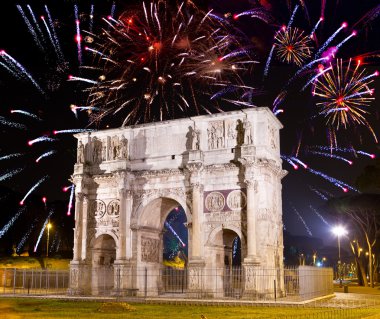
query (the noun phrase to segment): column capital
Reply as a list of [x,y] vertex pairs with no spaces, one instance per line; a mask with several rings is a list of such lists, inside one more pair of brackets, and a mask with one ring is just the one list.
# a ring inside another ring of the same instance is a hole
[[194,192],[195,191],[203,192],[204,189],[204,185],[199,182],[194,182],[190,184]]
[[248,190],[255,190],[253,191],[257,192],[258,185],[258,181],[257,180],[247,179],[245,180],[244,181],[245,185]]
[[186,168],[188,169],[191,174],[198,174],[203,171],[204,167],[203,162],[196,161],[198,162],[190,162],[186,164]]

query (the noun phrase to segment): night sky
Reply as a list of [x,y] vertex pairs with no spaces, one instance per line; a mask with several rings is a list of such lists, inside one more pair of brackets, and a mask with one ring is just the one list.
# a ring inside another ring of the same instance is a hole
[[[13,0],[0,3],[1,20],[0,50],[3,49],[25,67],[47,93],[42,96],[29,81],[12,75],[4,67],[0,67],[0,116],[14,122],[24,123],[29,129],[21,130],[1,124],[0,157],[11,153],[26,152],[23,157],[0,161],[1,175],[20,167],[24,168],[23,173],[0,182],[2,186],[9,187],[21,197],[40,179],[47,175],[47,179],[34,193],[36,197],[47,196],[49,201],[60,200],[68,202],[69,194],[61,191],[61,187],[69,185],[69,179],[76,157],[76,139],[69,135],[59,136],[59,143],[54,143],[55,154],[36,164],[32,161],[49,148],[44,145],[28,148],[27,141],[42,135],[53,137],[52,130],[87,128],[89,118],[85,112],[80,112],[77,119],[69,108],[70,104],[85,105],[86,95],[82,92],[84,85],[66,81],[70,74],[79,75],[75,29],[74,4],[78,4],[82,30],[88,26],[90,5],[95,4],[94,30],[99,30],[99,18],[111,14],[112,1],[32,1],[32,7],[37,18],[45,14],[43,5],[48,4],[66,63],[58,63],[54,49],[49,42],[45,31],[44,53],[38,48]],[[253,54],[260,63],[251,74],[244,76],[244,81],[256,87],[262,94],[253,96],[252,103],[258,106],[267,106],[271,108],[274,100],[289,79],[299,68],[273,58],[268,76],[263,80],[263,70],[272,46],[274,33],[283,25],[287,25],[297,1],[214,0],[197,2],[205,10],[211,9],[241,31],[252,47]],[[373,162],[368,156],[351,157],[348,153],[340,155],[355,161],[351,166],[345,162],[306,153],[315,145],[330,146],[324,118],[316,116],[316,98],[312,96],[310,88],[300,93],[302,87],[311,76],[305,76],[296,81],[288,90],[286,98],[280,108],[285,111],[277,116],[284,126],[281,135],[281,153],[286,156],[295,156],[299,145],[298,157],[310,167],[354,186],[355,180],[365,166]],[[359,34],[342,45],[336,56],[347,61],[350,57],[356,58],[370,52],[379,52],[379,19],[370,20],[377,14],[362,20],[364,15],[377,6],[377,0],[357,1],[310,1],[305,1],[306,8],[300,6],[292,25],[309,33],[321,15],[321,3],[327,3],[324,12],[324,21],[316,32],[319,46],[346,20],[348,27],[341,32],[329,47],[336,45],[355,30]],[[346,195],[342,190],[320,177],[314,175],[300,165],[298,171],[284,161],[283,167],[290,172],[283,180],[283,209],[285,229],[295,235],[309,235],[306,228],[294,210],[298,211],[314,236],[323,238],[326,243],[333,238],[329,229],[313,211],[310,204],[325,217],[323,209],[325,202],[312,188],[328,197]],[[378,145],[367,128],[363,126],[351,126],[346,130],[338,130],[338,147],[352,147],[378,156]],[[268,10],[271,17],[270,24],[244,15],[235,21],[232,16],[258,6]],[[378,102],[373,100],[366,117],[376,133],[379,133]],[[379,59],[370,54],[363,62],[369,74],[379,68]],[[25,117],[21,114],[10,114],[10,109],[22,109],[37,115],[41,121]],[[116,1],[115,18],[119,15],[126,6],[140,1]],[[2,211],[0,229],[16,212],[12,211]],[[112,119],[100,124],[97,128],[115,127],[121,122]],[[369,86],[375,89],[374,98],[378,95],[379,80]],[[83,64],[91,64],[92,60],[83,53]],[[26,2],[20,2],[24,11],[28,14]]]

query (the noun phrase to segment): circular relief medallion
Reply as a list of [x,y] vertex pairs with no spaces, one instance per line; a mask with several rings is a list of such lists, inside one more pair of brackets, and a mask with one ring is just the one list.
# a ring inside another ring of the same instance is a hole
[[225,204],[225,199],[222,193],[218,192],[212,192],[208,194],[205,200],[205,205],[207,210],[213,212],[221,211],[224,208]]
[[232,210],[238,210],[243,209],[246,205],[246,195],[240,190],[234,190],[229,193],[227,197],[227,203],[228,207]]
[[119,202],[118,200],[114,200],[110,202],[107,207],[107,211],[108,215],[118,215],[119,213]]
[[95,216],[99,218],[103,217],[106,211],[106,206],[104,202],[100,200],[96,200],[94,204],[94,208]]

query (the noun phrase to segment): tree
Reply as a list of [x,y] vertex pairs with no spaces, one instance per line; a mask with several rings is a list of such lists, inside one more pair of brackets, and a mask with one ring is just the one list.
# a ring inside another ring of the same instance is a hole
[[[328,200],[328,212],[341,220],[343,219],[351,225],[352,229],[351,237],[352,239],[350,243],[351,249],[354,254],[361,276],[363,277],[362,254],[359,243],[364,242],[367,247],[368,253],[368,269],[371,286],[374,287],[374,265],[377,265],[375,258],[377,258],[378,254],[375,255],[375,247],[380,235],[380,194],[360,194],[358,195],[350,196]],[[365,285],[365,275],[362,279]]]
[[380,194],[380,159],[376,159],[376,161],[374,165],[370,165],[365,167],[362,173],[357,177],[356,181],[356,185],[360,191],[368,193],[375,193]]

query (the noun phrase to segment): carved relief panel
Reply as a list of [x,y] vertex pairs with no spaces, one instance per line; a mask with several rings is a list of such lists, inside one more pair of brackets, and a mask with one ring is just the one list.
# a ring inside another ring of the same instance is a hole
[[118,200],[114,200],[110,201],[107,206],[102,200],[96,200],[93,207],[94,207],[94,212],[96,223],[96,227],[118,227],[119,225],[119,219],[120,201]]
[[159,262],[159,240],[157,239],[149,238],[145,237],[141,237],[141,261],[150,262]]
[[207,131],[208,137],[208,148],[209,150],[214,149],[220,149],[225,147],[225,143],[224,138],[225,140],[224,122],[222,121],[216,121],[212,122],[209,122]]

